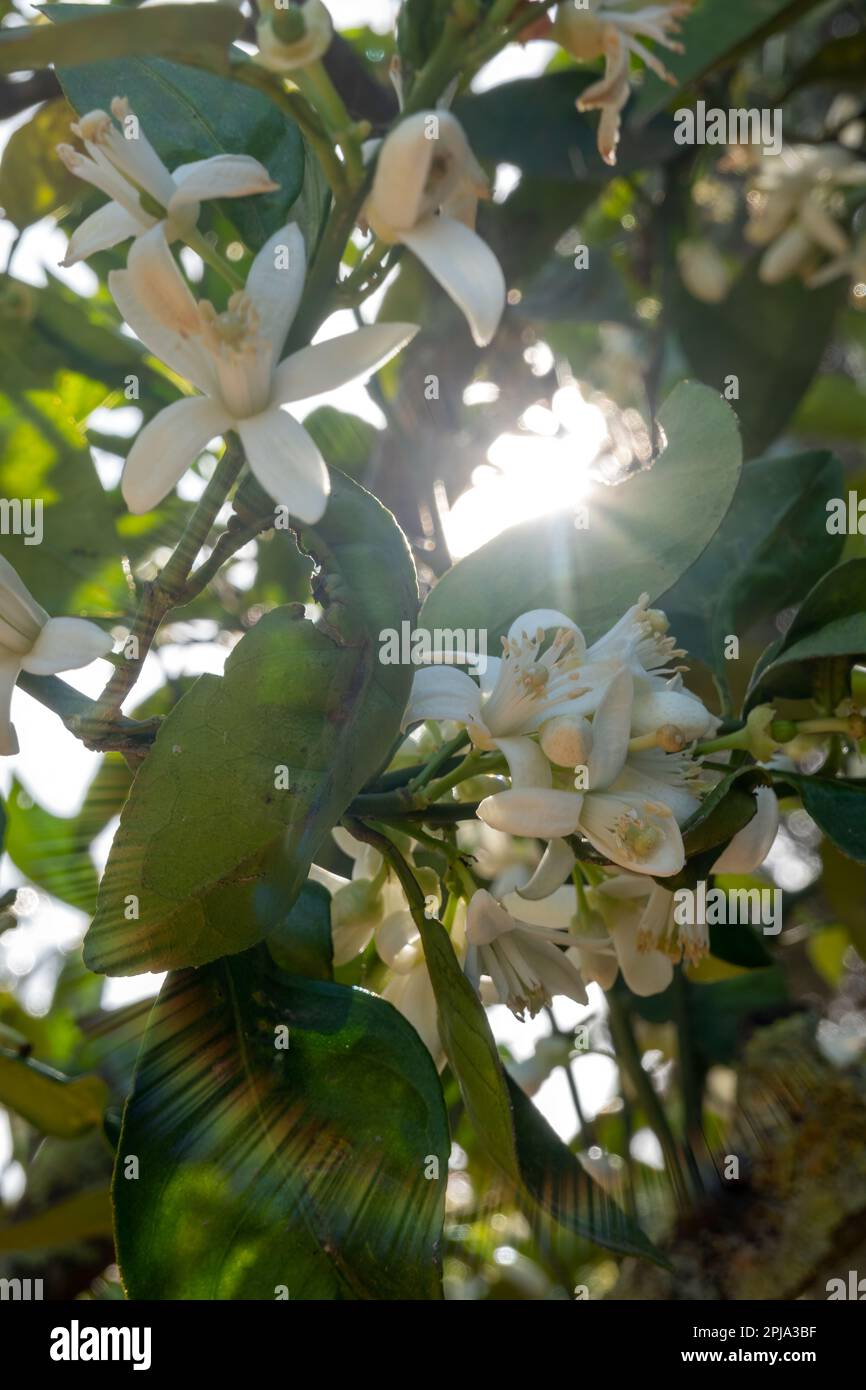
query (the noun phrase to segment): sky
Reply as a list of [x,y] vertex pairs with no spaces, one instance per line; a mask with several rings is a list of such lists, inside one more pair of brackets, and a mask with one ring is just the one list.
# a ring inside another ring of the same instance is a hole
[[[473,485],[444,520],[454,558],[465,555],[507,527],[548,510],[578,504],[589,489],[588,471],[607,434],[603,416],[597,408],[584,402],[576,385],[565,383],[548,407],[531,407],[517,432],[501,435],[473,476]],[[23,752],[0,765],[0,790],[6,792],[15,777],[37,802],[57,815],[74,814],[100,761],[65,731],[56,717],[18,690],[13,699],[13,717]],[[58,950],[71,951],[80,941],[87,924],[85,916],[39,893],[28,898],[33,910],[0,939],[0,964],[21,980],[26,1005],[38,1013],[48,1008]],[[64,235],[47,219],[26,231],[15,252],[13,273],[32,284],[44,283],[46,266],[82,295],[93,294],[96,279],[87,267],[59,268],[65,245]],[[136,701],[162,685],[166,674],[221,672],[226,647],[201,641],[191,650],[166,646],[148,657],[136,693]],[[475,84],[478,90],[543,70],[555,49],[549,43],[534,43],[523,49],[513,44],[481,73]],[[591,1116],[615,1093],[615,1064],[605,1057],[586,1056],[576,1063],[583,1105]],[[392,0],[328,0],[337,27],[368,24],[384,33],[391,25],[398,5]],[[573,1135],[578,1124],[564,1074],[560,1068],[542,1087],[535,1101],[564,1139]],[[531,1055],[536,1039],[550,1030],[545,1017],[522,1025],[503,1007],[490,1012],[497,1039],[508,1046],[518,1062]],[[325,400],[383,427],[384,419],[363,385],[305,402],[295,413],[301,418]],[[102,1002],[113,1008],[156,991],[160,977],[144,976],[106,982]],[[556,1005],[558,1025],[570,1030],[590,1014],[604,1012],[603,994],[591,985],[589,1010],[560,999]],[[85,694],[97,696],[111,671],[102,660],[63,677]],[[329,320],[318,337],[328,337],[355,327],[350,314],[338,315]],[[140,413],[133,409],[111,413],[112,430],[124,423],[131,434],[139,427]],[[0,267],[6,263],[15,232],[9,223],[0,221]],[[98,460],[104,485],[116,483],[120,462],[104,456]],[[114,829],[112,824],[93,848],[97,866],[102,868]],[[4,855],[2,888],[20,882],[20,876]],[[504,166],[496,173],[497,196],[513,182],[513,171]],[[30,118],[30,112],[0,127],[0,150],[16,126]],[[191,473],[179,487],[184,496],[193,497],[203,484]],[[549,369],[542,346],[533,367],[541,374]],[[367,318],[375,316],[376,300],[364,307]],[[648,1141],[643,1156],[654,1162],[656,1157]],[[0,1169],[4,1150],[3,1126],[0,1122]]]

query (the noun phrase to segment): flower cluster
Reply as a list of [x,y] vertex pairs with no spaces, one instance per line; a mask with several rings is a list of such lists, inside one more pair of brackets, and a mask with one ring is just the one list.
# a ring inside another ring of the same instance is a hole
[[[760,263],[760,276],[764,282],[772,285],[798,274],[813,288],[851,270],[856,272],[857,251],[842,223],[845,212],[844,189],[866,185],[866,165],[842,145],[788,146],[780,154],[766,156],[749,197],[750,219],[745,234],[754,245],[766,248]],[[821,267],[822,257],[833,257],[830,263]]]

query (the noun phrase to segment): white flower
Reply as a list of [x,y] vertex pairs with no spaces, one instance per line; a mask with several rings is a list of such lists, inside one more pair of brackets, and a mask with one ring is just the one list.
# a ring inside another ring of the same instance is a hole
[[678,243],[676,250],[676,256],[681,279],[690,294],[701,302],[712,304],[721,303],[727,296],[731,287],[732,277],[724,258],[711,241],[698,238],[687,238]]
[[10,755],[18,752],[19,744],[10,717],[12,692],[21,670],[36,675],[51,675],[85,666],[97,658],[105,656],[112,650],[112,640],[93,623],[77,618],[52,618],[34,599],[10,563],[0,555],[0,755]]
[[[333,35],[333,22],[325,5],[319,0],[307,0],[302,9],[281,9],[272,11],[259,20],[256,27],[256,39],[259,51],[253,60],[269,70],[280,73],[291,72],[318,60],[329,48]],[[290,27],[298,36],[291,38],[281,37],[277,30],[284,34]]]
[[556,788],[549,764],[538,748],[536,758],[523,757],[516,769],[512,764],[512,788],[482,800],[477,815],[492,827],[512,834],[557,839],[576,833],[584,835],[597,850],[613,862],[642,874],[668,876],[678,873],[686,861],[677,817],[685,820],[697,804],[688,788],[683,755],[669,755],[653,748],[650,762],[645,754],[628,756],[635,682],[631,671],[623,666],[610,681],[592,721],[592,747],[586,765],[586,792]]
[[305,253],[301,231],[293,224],[276,232],[255,257],[244,291],[231,296],[226,312],[218,313],[209,302],[194,300],[158,227],[137,239],[130,251],[127,270],[110,272],[108,285],[121,313],[149,350],[204,394],[180,400],[159,412],[141,431],[128,456],[121,488],[132,512],[146,512],[164,498],[211,439],[236,429],[251,469],[265,491],[303,521],[314,524],[324,513],[330,488],[326,466],[311,436],[280,406],[329,391],[376,371],[409,341],[418,329],[408,324],[377,324],[303,349],[280,361],[282,346],[295,315],[304,285]]
[[503,272],[495,256],[474,230],[478,199],[489,195],[488,183],[456,118],[447,111],[419,112],[401,121],[386,138],[380,150],[373,185],[363,211],[363,218],[379,239],[388,244],[403,243],[417,256],[465,314],[476,344],[487,346],[496,332],[505,306],[506,290]]
[[750,202],[751,214],[746,230],[747,237],[753,244],[768,247],[761,261],[759,275],[765,283],[775,284],[799,272],[808,272],[818,253],[823,251],[838,259],[847,255],[850,249],[848,236],[836,218],[845,211],[838,189],[866,183],[866,163],[856,161],[852,152],[837,146],[788,146],[778,155],[766,156]]
[[602,112],[598,135],[598,151],[606,163],[615,165],[620,132],[620,114],[630,95],[629,74],[630,55],[635,55],[662,79],[677,85],[657,56],[640,40],[649,38],[670,51],[683,52],[682,46],[669,36],[679,31],[681,18],[690,12],[691,0],[673,0],[632,10],[611,8],[605,0],[590,0],[590,4],[578,6],[571,0],[560,0],[551,36],[577,60],[584,62],[605,58],[605,76],[585,89],[577,103],[580,112],[598,109]]
[[331,929],[334,966],[338,967],[348,963],[366,949],[376,930],[389,915],[406,910],[406,900],[396,878],[388,872],[381,854],[373,846],[357,840],[341,827],[335,827],[331,833],[339,848],[353,861],[352,876],[350,880],[313,864],[309,874],[310,880],[326,887],[331,894]]
[[779,830],[780,817],[777,799],[771,787],[759,786],[754,793],[757,805],[755,815],[734,837],[712,867],[713,873],[746,874],[751,873],[762,864],[773,845]]
[[586,1004],[587,997],[581,976],[564,951],[573,944],[567,930],[530,923],[515,919],[486,890],[480,889],[471,897],[467,912],[466,938],[469,947],[467,971],[477,988],[483,975],[491,979],[498,999],[520,1018],[527,1010],[532,1017],[558,995],[564,995],[581,1004]]
[[85,144],[86,156],[67,143],[57,146],[58,154],[70,172],[103,191],[112,201],[85,219],[72,236],[62,265],[69,266],[95,253],[143,233],[165,219],[165,232],[169,242],[185,235],[197,224],[201,201],[269,192],[279,187],[259,162],[248,155],[221,155],[179,166],[171,173],[155,151],[124,98],[116,97],[111,104],[112,116],[101,110],[92,111],[70,128]]
[[855,242],[851,244],[845,253],[837,256],[809,277],[806,282],[808,288],[818,288],[842,277],[851,278],[855,294],[861,300],[866,294],[866,234],[861,234]]
[[[420,933],[408,909],[401,913],[392,914],[376,931],[376,950],[389,969],[390,974],[380,996],[394,1006],[413,1026],[440,1068],[444,1061],[444,1054],[438,1026],[438,1006],[423,951]],[[451,943],[458,961],[462,964],[466,954],[466,910],[462,900],[458,905],[450,932]]]

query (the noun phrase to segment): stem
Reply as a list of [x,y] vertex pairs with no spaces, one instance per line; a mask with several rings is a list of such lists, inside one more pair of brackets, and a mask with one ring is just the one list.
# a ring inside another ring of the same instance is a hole
[[408,781],[409,790],[416,792],[424,788],[439,769],[464,747],[468,739],[467,733],[463,731],[441,746],[423,767],[419,773]]
[[316,61],[296,70],[292,75],[293,82],[321,117],[330,134],[342,149],[348,174],[353,185],[364,181],[364,166],[357,140],[353,134],[353,123],[342,99],[321,61]]
[[683,972],[679,969],[675,971],[673,983],[674,1013],[677,1035],[680,1081],[683,1097],[685,1124],[687,1140],[685,1151],[690,1174],[696,1193],[701,1194],[705,1190],[695,1150],[703,1141],[703,1086],[695,1063],[691,1021],[688,1010],[687,985]]
[[681,1165],[679,1147],[670,1126],[662,1104],[649,1076],[643,1067],[641,1056],[628,1011],[620,998],[612,991],[607,994],[611,1032],[614,1040],[618,1064],[625,1072],[637,1096],[649,1125],[658,1140],[668,1166],[678,1205],[684,1208],[689,1205],[689,1195]]
[[477,751],[470,754],[449,774],[427,786],[426,795],[429,802],[435,802],[460,783],[480,774],[493,773],[507,770],[508,765],[503,755],[499,754],[491,755]]
[[134,653],[116,669],[97,702],[98,709],[103,716],[119,711],[124,700],[136,682],[157,632],[165,616],[184,599],[193,563],[209,535],[218,514],[244,463],[243,453],[235,444],[228,444],[171,557],[156,581],[146,586],[130,634],[135,640]]
[[55,676],[38,676],[21,672],[17,683],[24,691],[58,716],[68,730],[90,747],[102,751],[119,751],[126,752],[145,749],[152,743],[162,721],[158,717],[143,722],[124,718],[106,719],[100,712],[97,702],[85,696]]

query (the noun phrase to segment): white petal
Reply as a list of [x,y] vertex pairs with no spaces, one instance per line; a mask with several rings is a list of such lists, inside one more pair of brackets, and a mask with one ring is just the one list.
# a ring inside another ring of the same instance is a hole
[[333,895],[339,889],[347,886],[350,880],[312,863],[308,876],[309,881],[322,885]]
[[556,610],[546,609],[535,609],[520,615],[511,625],[507,636],[510,641],[520,641],[522,637],[533,638],[539,628],[545,631],[564,629],[580,635],[581,640],[573,649],[581,656],[586,649],[580,630],[572,619]]
[[707,735],[715,719],[698,698],[684,691],[636,691],[632,712],[631,730],[633,735],[638,736],[651,733],[668,724],[673,725],[682,730],[688,743]]
[[734,837],[712,867],[712,873],[748,874],[759,867],[764,861],[776,838],[780,821],[778,801],[771,787],[760,786],[754,792],[757,805],[755,815]]
[[662,992],[666,989],[673,979],[673,965],[670,959],[658,951],[653,950],[642,952],[637,949],[638,925],[634,921],[611,926],[611,933],[624,979],[631,991],[642,998]]
[[17,754],[19,750],[19,743],[10,719],[12,694],[20,669],[19,661],[16,655],[0,650],[0,756],[8,756]]
[[609,789],[614,794],[624,793],[635,794],[646,800],[655,801],[669,807],[679,825],[683,826],[700,806],[700,799],[682,785],[670,780],[655,779],[646,772],[645,755],[636,755],[634,764],[630,759]]
[[519,935],[519,946],[524,956],[551,998],[565,996],[582,1005],[586,1005],[588,1000],[584,982],[576,966],[566,953],[549,942],[530,937],[522,931]]
[[113,646],[112,638],[93,623],[79,618],[62,618],[52,618],[46,623],[31,650],[22,661],[22,669],[36,675],[49,675],[86,666],[92,661],[109,653]]
[[293,322],[303,292],[306,269],[306,255],[303,235],[296,224],[288,224],[273,234],[256,256],[247,278],[246,291],[253,303],[259,318],[259,332],[271,345],[274,364],[281,357],[286,337]]
[[418,330],[416,325],[396,323],[383,323],[360,329],[303,349],[281,362],[275,371],[272,399],[281,404],[299,401],[336,389],[375,372],[412,340]]
[[409,911],[404,908],[387,916],[375,931],[376,950],[382,961],[390,968],[401,974],[407,974],[423,957],[419,932]]
[[478,685],[464,672],[445,664],[419,670],[414,676],[408,704],[401,724],[404,730],[414,724],[427,719],[450,719],[465,724],[474,724],[480,720],[480,693]]
[[216,394],[216,380],[209,358],[197,342],[183,336],[179,331],[168,327],[154,316],[147,304],[141,301],[135,292],[129,271],[111,271],[108,277],[109,289],[122,316],[148,350],[180,376],[207,394]]
[[103,155],[99,154],[98,158],[90,158],[68,144],[57,145],[57,153],[70,172],[98,189],[129,212],[138,221],[140,231],[154,225],[156,218],[144,212],[141,206],[138,192],[114,167]]
[[508,763],[513,788],[549,788],[552,784],[552,776],[549,762],[538,745],[526,737],[495,738],[494,742],[504,755]]
[[546,899],[564,884],[570,875],[577,858],[566,841],[559,839],[552,839],[549,843],[539,864],[528,883],[516,890],[520,897],[529,900]]
[[438,1010],[435,995],[425,963],[420,963],[407,975],[395,975],[387,984],[380,995],[401,1013],[414,1028],[438,1065],[442,1052],[438,1026]]
[[437,152],[437,141],[429,137],[429,113],[418,112],[399,123],[384,141],[380,151],[371,192],[364,212],[371,225],[381,224],[382,232],[387,239],[400,239],[398,235],[413,227],[421,215],[424,192],[433,159]]
[[506,896],[503,900],[503,906],[511,915],[519,918],[526,924],[567,931],[577,910],[577,903],[575,890],[573,884],[564,884],[545,898],[534,900],[526,900],[519,890]]
[[619,968],[616,953],[611,942],[605,949],[594,945],[577,945],[567,953],[579,966],[582,976],[587,983],[595,982],[604,990],[610,989],[615,982]]
[[139,303],[164,327],[184,335],[194,335],[200,332],[201,324],[197,305],[177,265],[166,241],[163,224],[159,223],[135,240],[129,252],[127,264],[133,294]]
[[600,702],[592,723],[593,744],[588,765],[589,791],[601,791],[613,782],[625,764],[630,736],[634,684],[631,672],[623,666],[613,677]]
[[0,627],[0,642],[5,642],[17,635],[23,640],[22,651],[29,648],[49,618],[48,613],[38,604],[9,561],[0,555],[0,625],[12,627],[13,633],[5,634]]
[[128,455],[122,478],[122,494],[131,512],[138,514],[146,512],[163,500],[203,450],[209,441],[229,428],[231,421],[221,404],[207,397],[181,399],[160,411],[139,433]]
[[176,188],[168,204],[169,211],[208,199],[243,196],[274,191],[280,186],[271,179],[263,164],[249,156],[225,154],[179,166],[171,175]]
[[286,507],[292,515],[312,525],[324,515],[330,491],[330,482],[327,468],[315,443],[303,427],[287,413],[277,408],[270,408],[260,414],[237,422],[237,429],[242,441],[250,468],[260,484],[276,503]]
[[517,924],[507,911],[497,903],[487,890],[481,889],[473,895],[468,904],[466,926],[466,940],[469,945],[477,947],[488,945],[503,935],[514,931]]
[[489,697],[493,692],[501,674],[502,666],[502,658],[487,656],[484,660],[483,670],[480,664],[477,669],[481,691],[484,697]]
[[477,810],[478,817],[491,827],[510,834],[544,838],[559,838],[577,830],[583,798],[575,793],[545,789],[535,790],[509,790],[492,795],[481,802]]
[[83,220],[70,238],[62,266],[68,267],[100,251],[110,248],[127,239],[138,235],[143,231],[144,223],[118,204],[112,201]]
[[506,283],[501,267],[493,252],[477,234],[461,223],[445,216],[426,218],[403,237],[405,243],[443,287],[467,318],[475,342],[480,348],[489,344],[497,330],[506,304]]

